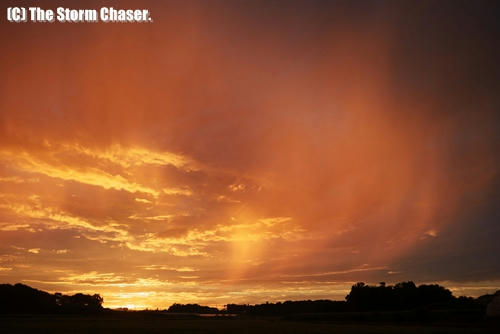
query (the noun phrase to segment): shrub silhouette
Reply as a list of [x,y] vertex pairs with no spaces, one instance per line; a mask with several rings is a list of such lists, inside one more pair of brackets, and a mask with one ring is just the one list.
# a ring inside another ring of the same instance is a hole
[[187,313],[208,314],[214,314],[220,312],[217,308],[205,306],[201,306],[197,304],[181,304],[175,303],[169,307],[168,312],[179,313]]
[[246,305],[230,304],[226,305],[226,309],[227,313],[234,314],[265,315],[280,315],[304,313],[314,313],[337,312],[345,311],[345,301],[317,300],[313,301],[309,300],[304,301],[289,301],[273,303],[269,303],[253,305]]

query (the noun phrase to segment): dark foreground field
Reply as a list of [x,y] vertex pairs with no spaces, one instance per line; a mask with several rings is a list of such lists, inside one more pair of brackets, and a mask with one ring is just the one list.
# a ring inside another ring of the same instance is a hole
[[500,333],[500,328],[497,323],[486,321],[467,323],[435,323],[431,324],[405,323],[392,324],[386,323],[360,323],[340,321],[295,321],[266,318],[217,318],[153,316],[155,317],[133,315],[127,316],[106,315],[94,316],[70,316],[30,315],[12,316],[0,316],[0,332],[5,334],[16,333],[35,333],[39,334],[52,333],[90,333],[94,334],[105,333],[185,333],[256,333],[260,334],[273,333],[341,333],[413,333],[417,334],[432,333]]

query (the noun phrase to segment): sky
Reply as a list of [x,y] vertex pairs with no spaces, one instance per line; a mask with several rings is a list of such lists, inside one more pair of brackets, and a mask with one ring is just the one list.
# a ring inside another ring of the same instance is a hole
[[[325,298],[342,300],[356,281],[390,284],[411,279],[418,284],[436,282],[450,288],[455,295],[475,296],[500,290],[499,195],[500,84],[498,3],[491,1],[176,1],[106,2],[116,8],[149,8],[153,23],[8,23],[2,13],[0,36],[0,283],[23,283],[49,292],[102,294],[105,307],[165,308],[176,302],[219,306],[226,304]],[[100,8],[104,3],[74,1],[70,8]],[[40,7],[56,9],[56,3],[40,1]],[[5,1],[2,12],[15,2]]]

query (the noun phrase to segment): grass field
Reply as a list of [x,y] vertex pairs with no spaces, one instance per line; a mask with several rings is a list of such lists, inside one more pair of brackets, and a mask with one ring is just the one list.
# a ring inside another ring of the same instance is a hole
[[297,322],[266,318],[214,318],[143,316],[116,316],[112,315],[90,316],[44,316],[38,315],[24,316],[0,316],[0,333],[4,334],[27,333],[47,334],[52,333],[90,333],[94,334],[117,333],[129,334],[142,333],[146,334],[167,333],[255,333],[262,334],[273,333],[277,334],[282,333],[337,333],[341,334],[366,333],[413,333],[418,334],[433,333],[500,333],[500,328],[497,323],[485,322],[458,324],[434,324],[430,325],[418,324],[399,324],[326,322]]

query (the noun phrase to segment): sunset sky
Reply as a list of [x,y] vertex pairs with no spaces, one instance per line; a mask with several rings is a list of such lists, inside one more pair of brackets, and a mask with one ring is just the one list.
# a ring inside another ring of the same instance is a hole
[[[475,296],[500,290],[499,158],[500,136],[500,30],[498,3],[469,1],[179,1],[66,2],[72,8],[149,8],[153,23],[8,23],[5,17],[7,7],[24,2],[3,1],[0,34],[0,283],[23,283],[49,292],[102,294],[105,307],[165,308],[175,302],[210,305],[324,298],[343,300],[353,283],[437,282],[452,289],[455,295]],[[55,9],[56,3],[39,1],[38,6]]]

